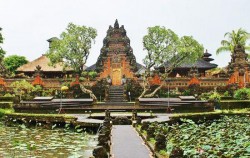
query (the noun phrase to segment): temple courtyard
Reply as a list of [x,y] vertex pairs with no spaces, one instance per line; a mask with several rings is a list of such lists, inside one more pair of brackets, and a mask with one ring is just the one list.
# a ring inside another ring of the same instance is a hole
[[0,27],[0,158],[157,158],[250,158],[250,32],[250,21],[246,19],[250,3],[243,0],[229,2],[225,0],[217,1],[163,1],[157,0],[153,2],[140,0],[136,1],[79,1],[69,2],[56,0],[52,1],[36,2],[26,0],[1,2],[0,9],[1,22]]

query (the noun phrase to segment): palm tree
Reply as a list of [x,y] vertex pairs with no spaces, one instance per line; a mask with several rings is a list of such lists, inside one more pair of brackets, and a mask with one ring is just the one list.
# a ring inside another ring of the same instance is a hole
[[228,51],[232,53],[230,54],[234,54],[235,52],[235,48],[242,48],[246,51],[250,51],[250,46],[247,46],[246,43],[250,38],[250,34],[246,31],[243,29],[241,28],[235,31],[234,29],[232,32],[228,32],[223,36],[228,38],[228,40],[222,40],[221,43],[222,46],[221,47],[217,49],[216,54],[220,54],[222,52]]

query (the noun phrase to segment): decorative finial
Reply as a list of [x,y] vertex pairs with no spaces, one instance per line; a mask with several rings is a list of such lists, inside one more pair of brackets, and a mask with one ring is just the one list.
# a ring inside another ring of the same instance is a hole
[[208,53],[208,50],[206,48],[205,53]]
[[119,29],[119,24],[117,18],[114,25],[115,30],[116,29]]

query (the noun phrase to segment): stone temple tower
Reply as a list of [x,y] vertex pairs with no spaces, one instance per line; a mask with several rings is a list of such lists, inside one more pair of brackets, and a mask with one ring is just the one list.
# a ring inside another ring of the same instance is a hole
[[135,74],[137,71],[137,66],[136,59],[133,53],[133,50],[130,45],[130,39],[127,37],[126,32],[123,25],[119,27],[119,23],[116,19],[114,26],[109,26],[109,28],[107,32],[107,34],[103,41],[103,46],[101,49],[101,51],[96,63],[94,67],[94,64],[93,66],[100,76],[100,78],[105,78],[110,77],[112,80],[112,85],[117,85],[117,86],[122,84],[121,81],[123,77],[128,78],[135,78]]
[[250,63],[248,60],[248,54],[246,53],[245,52],[244,48],[238,46],[234,49],[234,53],[231,56],[231,62],[229,62],[228,68],[228,72],[230,76],[234,78],[235,83],[237,83],[240,88],[245,87],[249,87],[250,85]]

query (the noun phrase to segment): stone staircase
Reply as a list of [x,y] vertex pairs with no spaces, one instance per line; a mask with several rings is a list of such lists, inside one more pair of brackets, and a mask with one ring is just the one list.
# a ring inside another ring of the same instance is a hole
[[109,102],[123,102],[125,101],[124,96],[124,87],[122,86],[110,86],[109,91]]

